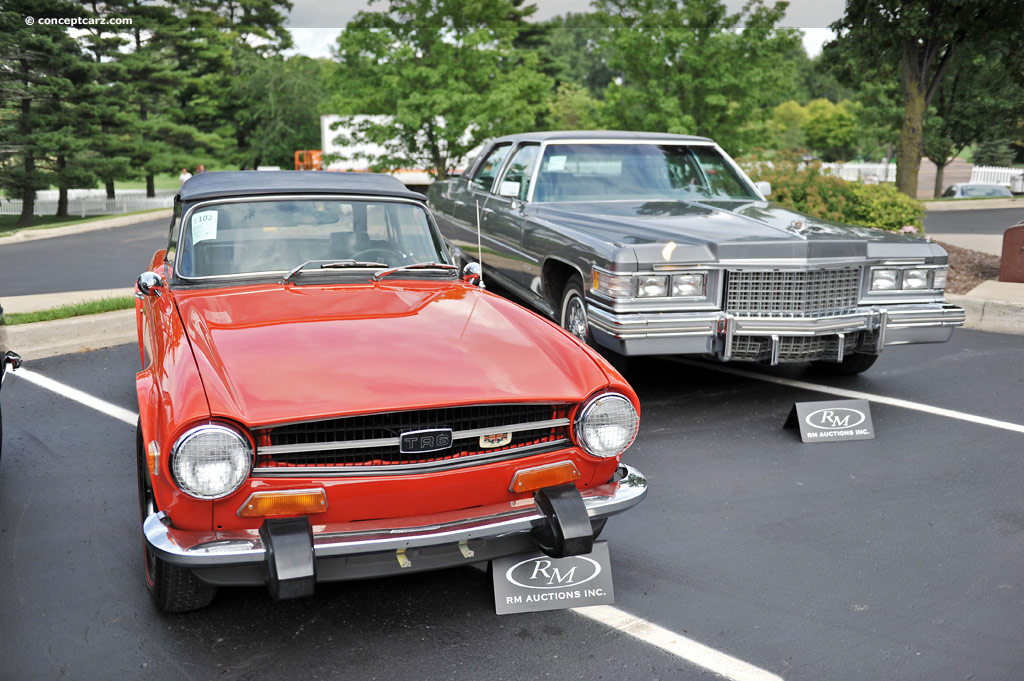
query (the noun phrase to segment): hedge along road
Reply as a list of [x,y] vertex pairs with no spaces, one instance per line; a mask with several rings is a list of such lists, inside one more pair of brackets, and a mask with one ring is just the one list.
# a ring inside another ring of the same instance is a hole
[[[822,400],[837,387],[1024,426],[1018,402],[1024,382],[1017,337],[958,330],[951,344],[890,349],[863,377],[829,379],[794,368],[723,373],[719,364],[690,365],[656,359],[640,363],[631,379],[642,399],[641,436],[626,456],[651,478],[651,496],[641,505],[606,528],[616,584],[617,610],[591,613],[553,612],[496,617],[487,574],[469,568],[383,580],[319,586],[312,600],[273,603],[262,589],[226,589],[207,610],[176,616],[156,614],[144,591],[133,466],[136,350],[131,346],[34,362],[28,369],[125,410],[109,417],[16,375],[4,383],[5,444],[0,476],[0,611],[0,659],[11,678],[93,677],[271,679],[286,675],[312,678],[525,679],[706,679],[706,670],[681,654],[728,655],[737,666],[717,669],[738,678],[832,679],[901,678],[1020,678],[1024,547],[1022,433],[873,400],[876,440],[806,445],[782,426],[793,402]],[[814,385],[765,382],[758,375]]]

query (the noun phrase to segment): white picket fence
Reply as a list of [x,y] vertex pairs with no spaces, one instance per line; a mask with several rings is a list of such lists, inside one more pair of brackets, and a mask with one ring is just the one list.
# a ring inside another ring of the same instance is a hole
[[[144,190],[125,190],[113,199],[107,199],[104,190],[69,190],[68,203],[68,215],[82,217],[124,213],[173,207],[174,191],[159,191],[154,198],[146,197]],[[58,207],[58,191],[38,191],[32,212],[38,216],[55,215]],[[20,215],[23,207],[23,200],[0,197],[0,215]]]
[[971,176],[970,182],[979,182],[1000,184],[1010,186],[1012,179],[1017,176],[1024,174],[1024,169],[1003,167],[973,166]]
[[879,163],[822,163],[821,168],[824,173],[828,173],[849,181],[875,181],[896,182],[896,163],[885,164]]

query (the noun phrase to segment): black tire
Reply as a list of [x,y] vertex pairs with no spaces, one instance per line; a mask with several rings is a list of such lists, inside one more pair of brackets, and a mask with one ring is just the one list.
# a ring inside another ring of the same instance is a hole
[[[157,608],[163,612],[183,612],[207,607],[216,595],[217,588],[198,579],[190,570],[167,563],[150,551],[143,537],[144,560],[147,589]],[[157,509],[147,468],[140,425],[137,429],[137,470],[140,512],[140,523]]]
[[855,353],[844,358],[842,362],[834,362],[816,361],[811,364],[817,372],[835,375],[853,375],[861,373],[870,368],[877,360],[879,355]]

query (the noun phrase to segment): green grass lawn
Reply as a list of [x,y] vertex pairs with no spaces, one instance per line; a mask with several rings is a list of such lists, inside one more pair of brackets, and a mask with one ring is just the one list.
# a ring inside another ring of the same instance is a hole
[[11,313],[4,316],[5,323],[11,326],[15,325],[47,321],[133,308],[135,304],[135,296],[124,296],[83,303],[61,306],[57,308],[29,313]]
[[[154,177],[155,190],[177,190],[180,186],[177,173],[173,174],[161,174]],[[146,183],[144,178],[140,180],[125,180],[115,182],[115,190],[126,189],[146,189]]]
[[[34,216],[34,225],[30,227],[17,227],[18,215],[0,215],[0,237],[12,235],[21,231],[53,228],[101,220],[116,217],[154,212],[153,210],[149,210],[113,215],[102,215],[83,218],[75,216],[60,218],[53,216]],[[167,209],[154,209],[158,211]]]

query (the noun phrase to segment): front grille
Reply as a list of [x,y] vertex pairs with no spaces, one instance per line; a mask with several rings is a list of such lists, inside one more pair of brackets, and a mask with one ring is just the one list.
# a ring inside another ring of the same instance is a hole
[[[256,431],[258,446],[256,469],[284,469],[300,467],[361,469],[369,467],[387,468],[429,465],[479,457],[514,455],[515,450],[558,445],[569,438],[568,404],[505,404],[388,412],[282,426]],[[398,439],[403,432],[450,428],[455,436],[451,447],[437,451],[413,454],[400,452]],[[511,442],[499,447],[481,447],[479,435],[512,432]]]
[[858,301],[860,281],[860,267],[845,267],[804,271],[783,270],[763,271],[729,270],[726,276],[726,297],[724,310],[737,316],[752,317],[827,317],[847,314],[856,310]]
[[[838,338],[833,335],[804,337],[796,336],[784,336],[779,338],[779,361],[810,361],[836,357],[838,350]],[[735,360],[764,361],[770,358],[772,345],[770,337],[750,336],[735,336],[733,340],[731,358]],[[857,343],[850,343],[848,339],[844,346],[844,356],[853,351]]]

